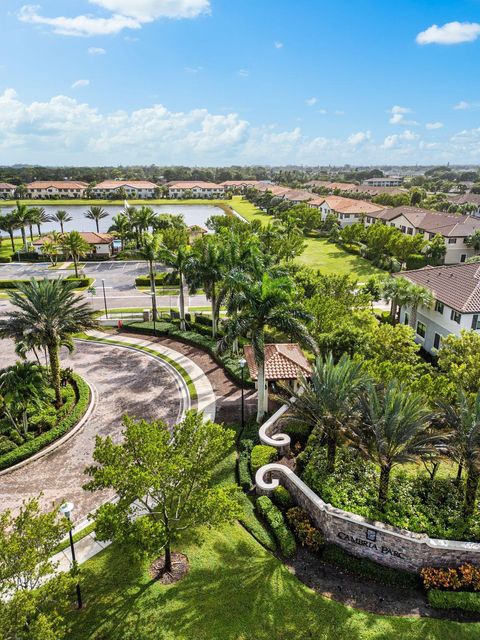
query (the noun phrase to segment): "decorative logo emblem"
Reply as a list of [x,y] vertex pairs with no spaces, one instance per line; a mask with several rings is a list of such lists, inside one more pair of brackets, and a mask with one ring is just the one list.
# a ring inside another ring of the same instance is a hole
[[376,542],[377,534],[377,532],[376,531],[371,529],[367,529],[366,534],[366,539],[372,542]]

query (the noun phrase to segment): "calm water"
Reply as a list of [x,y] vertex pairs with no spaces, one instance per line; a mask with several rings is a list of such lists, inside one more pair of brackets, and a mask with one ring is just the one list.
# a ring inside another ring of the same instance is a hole
[[[195,225],[205,227],[207,219],[213,215],[223,215],[224,213],[221,208],[211,205],[150,205],[147,200],[145,204],[150,207],[157,213],[169,213],[177,215],[179,214],[183,215],[185,222],[188,226]],[[64,231],[96,231],[95,221],[84,218],[85,212],[89,209],[89,205],[80,205],[60,206],[55,204],[47,205],[41,205],[49,216],[55,213],[60,209],[67,211],[72,218],[72,222],[67,222],[64,226]],[[102,233],[107,232],[109,227],[112,223],[112,217],[123,211],[123,207],[118,205],[102,205],[103,209],[109,214],[109,217],[101,220],[99,226]],[[55,229],[60,231],[60,227],[58,223],[49,223],[41,226],[42,233]],[[12,207],[0,207],[0,215],[12,210]],[[36,203],[32,200],[32,207]]]

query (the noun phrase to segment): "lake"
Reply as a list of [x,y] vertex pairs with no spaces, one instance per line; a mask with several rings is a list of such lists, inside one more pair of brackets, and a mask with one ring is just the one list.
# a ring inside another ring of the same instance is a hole
[[[213,215],[224,215],[224,211],[220,208],[213,205],[184,205],[180,204],[168,205],[150,205],[146,200],[145,205],[151,207],[155,213],[168,213],[176,215],[183,215],[185,222],[188,226],[197,225],[205,228],[207,219]],[[66,232],[74,230],[81,231],[96,231],[95,221],[84,218],[85,213],[91,206],[87,204],[79,205],[60,206],[54,204],[50,205],[40,204],[50,216],[60,210],[65,210],[72,217],[72,221],[65,223],[64,228]],[[107,232],[109,227],[112,223],[112,217],[122,212],[124,208],[120,205],[102,205],[102,207],[110,216],[100,221],[99,225],[101,234]],[[42,233],[53,230],[61,231],[58,223],[48,223],[41,226]],[[15,207],[2,207],[0,204],[0,216],[10,211]],[[32,201],[31,207],[35,207],[35,201]],[[36,233],[36,226],[33,231]]]

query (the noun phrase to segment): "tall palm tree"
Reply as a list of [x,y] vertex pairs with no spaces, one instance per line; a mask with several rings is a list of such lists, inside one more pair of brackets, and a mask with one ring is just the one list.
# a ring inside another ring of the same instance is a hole
[[336,364],[331,353],[324,358],[318,357],[312,369],[310,380],[302,376],[299,381],[298,389],[293,391],[289,390],[285,400],[290,408],[290,414],[296,419],[318,430],[325,440],[327,447],[327,470],[330,474],[334,471],[337,445],[352,419],[359,394],[367,387],[369,380],[363,370],[360,362],[352,360],[347,354],[343,354]]
[[90,307],[83,297],[74,295],[75,282],[58,279],[45,279],[19,283],[16,289],[8,294],[14,310],[7,312],[0,320],[0,338],[13,338],[17,343],[25,340],[25,335],[29,336],[29,342],[46,349],[49,357],[50,373],[55,395],[57,408],[62,405],[60,382],[60,361],[59,354],[60,346],[64,345],[73,350],[72,334],[97,327],[97,322]]
[[192,291],[202,287],[211,304],[212,322],[212,338],[216,338],[217,330],[218,311],[217,304],[217,292],[218,286],[222,278],[224,270],[224,265],[222,253],[218,239],[211,236],[205,236],[194,243],[187,269],[187,279]]
[[11,241],[12,252],[15,252],[14,231],[19,228],[18,224],[18,220],[13,212],[10,212],[0,217],[0,230],[4,231],[8,233]]
[[125,248],[125,242],[130,236],[132,232],[132,228],[128,218],[126,214],[122,213],[112,217],[113,223],[109,228],[107,232],[113,233],[120,239],[121,243],[121,250],[123,251]]
[[17,200],[16,207],[12,212],[15,218],[17,226],[16,228],[20,229],[25,252],[27,250],[27,241],[25,228],[29,225],[31,216],[29,206],[21,203]]
[[90,248],[88,244],[77,231],[73,231],[62,237],[61,245],[66,255],[72,259],[74,263],[75,275],[78,279],[78,263],[80,259],[90,252]]
[[149,229],[154,227],[155,221],[155,214],[152,208],[147,206],[141,206],[136,212],[134,220],[135,220],[135,225],[138,230],[140,243],[142,241],[145,233],[149,232]]
[[411,283],[403,300],[403,304],[410,306],[411,312],[409,322],[410,326],[416,330],[418,310],[419,306],[430,308],[432,307],[434,301],[434,297],[431,291],[423,286]]
[[447,454],[458,463],[459,467],[457,478],[460,482],[463,466],[467,473],[464,504],[464,516],[469,517],[475,509],[476,498],[480,475],[480,391],[473,397],[460,388],[457,393],[456,403],[452,404],[445,403],[441,401],[437,402],[437,406],[440,410],[443,421],[450,430],[450,435],[446,449]]
[[378,498],[378,508],[383,512],[388,498],[390,475],[394,466],[418,460],[424,455],[432,453],[440,438],[430,430],[432,416],[426,404],[425,398],[419,394],[413,393],[396,380],[392,380],[384,390],[370,384],[360,397],[359,404],[361,418],[351,426],[350,433],[355,445],[362,454],[380,467]]
[[172,269],[175,274],[178,275],[180,284],[179,300],[180,312],[180,331],[186,331],[184,290],[186,282],[185,279],[185,274],[188,268],[190,257],[190,248],[186,245],[179,245],[175,251],[171,251],[166,246],[161,246],[158,256],[160,261]]
[[72,221],[72,217],[65,211],[63,210],[59,210],[51,216],[51,221],[58,222],[60,225],[61,232],[63,235],[64,231],[64,224],[68,222]]
[[41,368],[35,363],[27,361],[18,363],[0,371],[0,394],[5,400],[4,410],[13,427],[21,438],[25,439],[28,433],[28,410],[34,408],[38,409],[44,404],[45,390],[45,379]]
[[59,248],[58,244],[53,241],[49,240],[42,245],[42,255],[47,256],[51,262],[52,266],[56,265],[59,253]]
[[317,348],[304,323],[308,319],[308,315],[302,311],[298,304],[294,299],[294,289],[292,280],[287,277],[273,277],[268,273],[264,273],[260,280],[254,281],[246,279],[239,306],[240,311],[236,317],[228,319],[225,326],[225,335],[219,344],[219,348],[223,350],[232,345],[235,339],[242,337],[250,339],[252,346],[258,373],[258,390],[257,421],[261,422],[267,409],[268,398],[265,375],[265,331],[267,327],[273,328],[294,338],[305,344],[316,353]]
[[404,278],[397,278],[387,277],[382,284],[382,294],[386,300],[390,300],[391,305],[390,310],[390,316],[393,320],[397,319],[397,311],[404,303],[408,296],[411,283]]
[[86,219],[94,220],[96,225],[96,232],[99,233],[99,221],[108,217],[110,215],[100,206],[91,206],[84,215]]
[[146,261],[148,266],[152,301],[152,311],[156,319],[157,316],[156,294],[155,275],[155,269],[156,261],[159,260],[161,245],[161,234],[156,234],[144,233],[140,247],[134,251],[128,252],[133,256],[138,257]]
[[46,224],[51,221],[50,215],[48,215],[43,207],[35,207],[35,223],[37,227],[38,235],[41,236],[41,225]]

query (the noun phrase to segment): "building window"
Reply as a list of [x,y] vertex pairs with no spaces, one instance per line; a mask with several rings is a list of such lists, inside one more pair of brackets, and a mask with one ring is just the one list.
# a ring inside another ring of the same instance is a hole
[[456,244],[457,240],[456,238],[448,238],[448,244]]
[[467,258],[466,254],[461,254],[460,261],[462,263],[464,263],[466,260],[466,256]]
[[410,228],[410,226],[407,230],[407,234],[409,235],[413,235],[413,228]]
[[444,304],[441,302],[437,300],[435,304],[435,311],[441,314],[443,314],[444,310]]
[[405,233],[406,229],[405,225],[401,225],[400,228],[401,232]]
[[426,328],[425,324],[419,321],[417,323],[417,327],[416,331],[417,335],[421,337],[421,338],[425,338],[426,332]]
[[433,346],[437,351],[440,347],[441,341],[441,335],[437,333],[435,333],[434,336]]
[[479,316],[478,314],[474,314],[472,320],[472,330],[480,330],[480,321]]
[[451,313],[451,320],[452,320],[457,323],[460,324],[461,320],[461,314],[458,312],[454,310],[452,310]]

